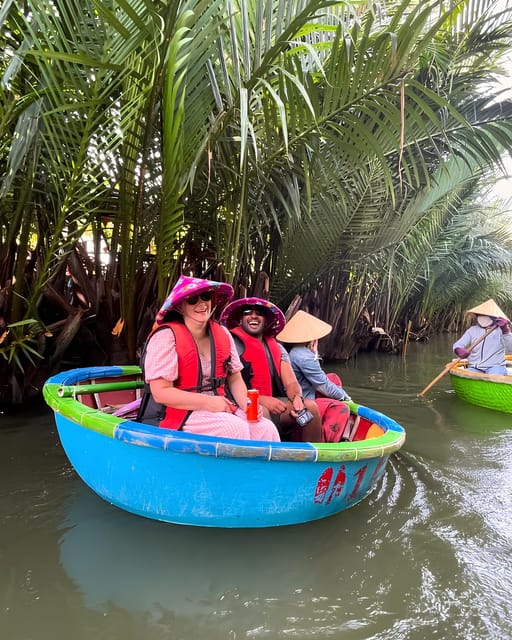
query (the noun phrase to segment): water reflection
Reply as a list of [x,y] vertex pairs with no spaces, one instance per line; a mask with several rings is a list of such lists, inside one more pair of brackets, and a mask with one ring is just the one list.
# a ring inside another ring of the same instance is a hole
[[[396,582],[383,584],[370,568],[377,560],[391,569],[402,552],[401,541],[396,539],[386,522],[386,513],[401,497],[400,478],[393,461],[380,488],[367,503],[327,520],[293,527],[262,530],[225,530],[190,528],[161,524],[132,516],[103,503],[84,487],[75,495],[65,521],[66,530],[60,542],[60,558],[65,571],[82,593],[87,606],[102,610],[111,603],[128,610],[148,613],[152,621],[161,625],[163,618],[175,617],[206,621],[214,617],[222,627],[224,621],[231,627],[234,620],[256,635],[265,635],[280,629],[288,629],[288,634],[317,632],[368,625],[368,594],[380,590],[382,598],[397,598],[405,579],[409,589],[420,589],[419,576],[413,572]],[[406,525],[407,516],[402,512],[401,525]]]
[[[381,486],[364,504],[327,520],[294,527],[255,531],[200,529],[167,525],[131,516],[104,503],[82,486],[75,494],[64,522],[66,529],[60,541],[60,561],[90,609],[111,614],[112,608],[126,610],[132,616],[138,611],[152,628],[180,631],[195,628],[194,638],[207,629],[210,638],[241,637],[325,637],[342,632],[349,638],[425,638],[425,629],[443,634],[454,627],[471,628],[479,639],[503,625],[499,610],[508,608],[507,598],[496,599],[497,589],[512,583],[511,569],[501,564],[511,547],[488,547],[487,525],[470,509],[465,496],[444,473],[432,478],[432,468],[423,459],[399,452],[389,466]],[[483,604],[475,611],[474,599]],[[501,565],[501,575],[491,568]]]
[[325,543],[337,532],[332,522],[311,530],[306,525],[275,530],[247,531],[188,528],[149,521],[123,513],[101,502],[85,488],[75,496],[66,521],[69,529],[61,539],[61,560],[66,571],[83,590],[88,606],[99,607],[111,600],[128,609],[154,611],[164,607],[184,615],[198,615],[207,610],[213,611],[236,596],[263,593],[269,601],[280,597],[293,585],[299,586],[306,567],[310,585],[316,582],[316,566],[311,559],[315,555],[313,541],[316,535]]

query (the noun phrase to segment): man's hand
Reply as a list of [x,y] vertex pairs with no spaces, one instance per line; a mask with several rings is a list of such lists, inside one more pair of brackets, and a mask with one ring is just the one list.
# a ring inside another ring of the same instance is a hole
[[455,349],[454,350],[455,353],[459,358],[464,359],[468,358],[471,352],[469,350],[462,347],[459,347]]
[[261,405],[264,407],[272,414],[278,415],[282,413],[286,410],[286,404],[279,399],[271,396],[260,395],[259,400]]
[[298,413],[298,412],[302,411],[305,407],[304,401],[302,396],[298,394],[296,394],[293,398],[293,400],[290,400],[291,407],[290,414],[295,418],[297,417]]

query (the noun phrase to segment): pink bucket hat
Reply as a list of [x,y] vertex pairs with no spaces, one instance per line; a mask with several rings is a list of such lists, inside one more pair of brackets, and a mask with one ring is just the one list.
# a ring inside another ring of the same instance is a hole
[[233,289],[230,284],[181,275],[169,295],[156,315],[155,324],[158,325],[162,324],[165,320],[166,315],[187,297],[200,294],[208,291],[212,291],[212,308],[217,306],[221,307],[227,303],[232,297],[234,293]]
[[263,307],[266,313],[266,318],[264,335],[268,337],[275,337],[284,327],[286,322],[283,312],[275,305],[267,300],[256,297],[249,297],[235,300],[228,304],[222,313],[220,319],[221,324],[224,324],[228,329],[232,329],[240,325],[242,308],[246,306],[259,306]]

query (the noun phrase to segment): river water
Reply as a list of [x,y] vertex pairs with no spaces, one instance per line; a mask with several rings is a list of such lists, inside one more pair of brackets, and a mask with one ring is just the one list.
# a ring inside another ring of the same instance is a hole
[[452,393],[448,375],[443,378],[421,399],[417,395],[449,361],[452,337],[442,336],[428,343],[410,344],[406,361],[395,355],[363,354],[337,369],[353,399],[391,416],[406,428],[407,440],[402,450],[391,457],[382,481],[364,502],[329,519],[298,526],[261,530],[218,530],[169,525],[133,516],[107,504],[90,491],[75,474],[61,449],[51,413],[44,408],[12,416],[0,415],[0,638],[15,640],[208,640],[331,638],[347,640],[512,639],[512,416],[467,405]]

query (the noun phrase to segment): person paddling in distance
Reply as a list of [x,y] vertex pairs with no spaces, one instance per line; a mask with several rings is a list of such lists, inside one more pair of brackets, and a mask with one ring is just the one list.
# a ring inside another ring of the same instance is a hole
[[232,337],[227,329],[211,319],[214,308],[222,306],[232,298],[233,290],[229,284],[216,282],[182,275],[159,311],[143,351],[142,367],[146,384],[138,417],[139,421],[167,428],[228,438],[280,441],[276,426],[259,411],[257,422],[248,422],[245,413],[247,405],[247,388],[241,376],[242,366]]
[[[282,438],[313,442],[322,442],[321,420],[318,408],[314,400],[303,398],[301,388],[294,373],[286,349],[276,341],[275,337],[283,328],[285,324],[284,314],[277,306],[266,300],[256,297],[249,297],[232,301],[223,311],[220,320],[231,332],[244,367],[242,374],[248,387],[259,389],[259,402],[278,426]],[[310,421],[302,427],[301,423],[304,417]],[[311,415],[304,413],[305,408]]]
[[[475,315],[476,324],[472,325],[453,345],[453,351],[459,358],[468,359],[468,370],[488,374],[507,374],[505,354],[512,353],[512,335],[510,331],[509,319],[492,298],[466,312]],[[483,337],[483,339],[470,350],[471,345]],[[494,327],[499,327],[499,330],[488,331]]]

